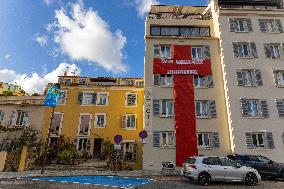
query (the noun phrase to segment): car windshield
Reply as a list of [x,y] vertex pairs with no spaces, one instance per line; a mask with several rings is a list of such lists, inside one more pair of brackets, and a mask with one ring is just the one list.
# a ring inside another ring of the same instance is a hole
[[236,167],[238,164],[235,162],[227,158],[220,158],[221,164],[223,166],[229,166]]
[[259,155],[258,160],[265,163],[268,163],[273,162],[271,160],[265,157],[261,156],[260,157]]

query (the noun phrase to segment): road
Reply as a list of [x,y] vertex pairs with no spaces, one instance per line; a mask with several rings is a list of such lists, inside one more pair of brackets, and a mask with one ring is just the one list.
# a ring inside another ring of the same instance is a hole
[[[284,189],[284,181],[262,181],[258,186],[254,187],[249,187],[244,184],[240,183],[214,183],[206,187],[202,187],[197,184],[189,182],[187,179],[179,177],[153,177],[157,181],[151,184],[143,185],[136,188],[141,189],[161,189],[159,188],[168,189],[197,189],[201,188],[212,189],[234,189],[251,188],[255,188],[260,189],[258,188],[279,189]],[[37,189],[41,188],[48,189],[94,189],[94,188],[98,189],[102,189],[111,188],[111,187],[98,186],[92,185],[87,185],[67,183],[53,182],[37,181],[33,181],[29,179],[2,179],[0,182],[0,189]]]

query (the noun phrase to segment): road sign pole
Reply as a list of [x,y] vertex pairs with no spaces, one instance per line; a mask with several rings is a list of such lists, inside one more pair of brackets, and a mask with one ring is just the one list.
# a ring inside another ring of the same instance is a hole
[[47,157],[48,147],[50,139],[51,128],[54,117],[54,115],[55,107],[52,107],[52,113],[50,123],[49,125],[47,138],[44,146],[44,152],[42,160],[42,163],[41,174],[44,174],[44,170],[46,162]]

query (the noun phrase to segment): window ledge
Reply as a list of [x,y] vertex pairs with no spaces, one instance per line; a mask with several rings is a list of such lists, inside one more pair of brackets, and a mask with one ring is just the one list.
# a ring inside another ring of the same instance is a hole
[[265,148],[257,147],[255,148],[250,148],[251,150],[262,151],[268,151],[273,149]]
[[102,127],[97,126],[93,127],[97,129],[102,129],[106,128],[106,126]]
[[244,118],[251,119],[264,119],[269,117],[254,116],[247,116]]
[[194,86],[195,89],[209,89],[211,87],[203,86]]
[[214,148],[212,147],[206,147],[198,146],[198,149],[201,150],[214,150]]
[[250,31],[233,31],[236,33],[250,33]]
[[196,116],[196,119],[211,119],[211,117],[209,116]]
[[160,146],[160,149],[175,149],[177,147],[175,146]]
[[126,127],[123,129],[128,130],[136,130],[136,128],[128,128]]
[[161,114],[160,118],[173,118],[173,116],[162,116]]
[[96,106],[108,106],[108,104],[104,105],[96,104]]
[[244,59],[254,59],[255,57],[250,56],[248,57],[237,57],[235,58]]
[[159,85],[160,88],[173,88],[173,85]]

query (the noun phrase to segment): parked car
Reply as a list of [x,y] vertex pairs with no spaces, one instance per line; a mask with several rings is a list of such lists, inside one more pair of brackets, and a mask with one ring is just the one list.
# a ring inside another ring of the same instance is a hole
[[262,177],[269,178],[280,178],[284,180],[284,164],[274,162],[266,157],[258,155],[237,155],[233,156],[229,156],[227,157],[235,161],[240,164],[245,166],[249,166],[257,170]]
[[199,184],[204,186],[208,185],[213,181],[237,182],[244,182],[251,186],[257,185],[261,181],[261,177],[258,172],[254,169],[250,167],[243,166],[225,157],[218,157],[214,156],[210,157],[206,156],[195,156],[193,157],[189,157],[183,164],[181,171],[181,175],[194,181],[198,181]]

